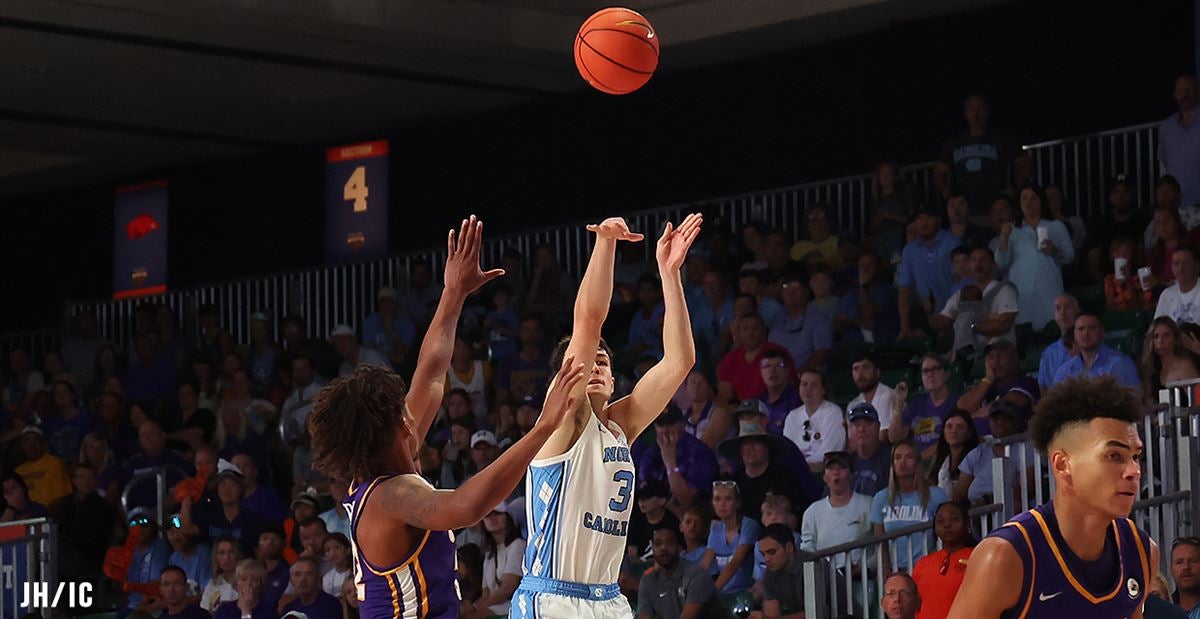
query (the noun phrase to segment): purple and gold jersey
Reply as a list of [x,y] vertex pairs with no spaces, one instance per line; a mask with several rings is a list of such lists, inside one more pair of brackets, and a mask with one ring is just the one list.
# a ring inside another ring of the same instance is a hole
[[360,603],[359,614],[364,619],[440,619],[457,617],[461,598],[456,578],[456,561],[455,546],[451,533],[444,531],[425,531],[408,557],[393,566],[375,566],[367,560],[358,545],[357,527],[361,513],[372,491],[381,483],[395,475],[376,477],[368,483],[356,487],[352,484],[344,506],[350,519],[350,540],[354,561],[354,579],[358,599]]
[[1063,540],[1051,502],[1017,516],[990,534],[1009,543],[1021,558],[1024,572],[1018,604],[1001,614],[1002,618],[1081,617],[1101,619],[1122,619],[1130,616],[1143,604],[1150,575],[1150,539],[1128,518],[1114,519],[1108,531],[1102,558],[1088,563],[1078,558]]

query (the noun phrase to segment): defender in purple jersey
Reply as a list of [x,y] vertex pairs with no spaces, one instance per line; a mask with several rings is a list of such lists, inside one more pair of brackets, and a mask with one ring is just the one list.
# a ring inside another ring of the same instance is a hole
[[949,615],[950,619],[1039,618],[1139,619],[1159,562],[1159,549],[1128,517],[1140,489],[1142,442],[1137,431],[1140,409],[1137,397],[1110,377],[1097,379],[1071,379],[1056,386],[1043,397],[1029,429],[1037,450],[1046,455],[1055,481],[1055,494],[1051,502],[1019,515],[995,531],[976,547]]
[[454,491],[436,490],[421,476],[415,458],[441,404],[458,319],[466,296],[504,271],[481,272],[479,265],[482,225],[472,216],[457,233],[449,231],[444,291],[419,355],[411,389],[406,389],[403,379],[384,367],[360,365],[350,376],[339,377],[317,394],[308,422],[315,465],[330,477],[351,481],[345,507],[350,517],[354,573],[360,616],[366,619],[436,619],[458,617],[460,601],[455,575],[455,549],[451,530],[475,524],[515,489],[530,461],[575,404],[570,390],[583,384],[583,364],[565,359],[534,428],[491,464]]

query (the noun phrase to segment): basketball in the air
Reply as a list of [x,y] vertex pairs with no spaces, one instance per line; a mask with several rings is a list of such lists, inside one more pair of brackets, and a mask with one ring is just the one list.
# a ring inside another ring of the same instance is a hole
[[580,74],[591,86],[605,93],[617,95],[630,93],[640,88],[650,79],[658,65],[660,45],[658,33],[645,17],[633,10],[615,7],[603,9],[595,13],[585,21],[579,31],[574,44],[574,58]]

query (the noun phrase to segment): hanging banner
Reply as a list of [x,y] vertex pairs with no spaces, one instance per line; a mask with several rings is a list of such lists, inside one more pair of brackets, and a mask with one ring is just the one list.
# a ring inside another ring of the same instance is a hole
[[161,294],[167,290],[167,230],[168,182],[161,180],[116,188],[115,193],[114,257],[113,283],[115,299]]
[[381,257],[387,254],[388,204],[388,159],[389,145],[387,141],[374,141],[330,148],[326,152],[326,231],[325,254],[328,261],[358,260]]

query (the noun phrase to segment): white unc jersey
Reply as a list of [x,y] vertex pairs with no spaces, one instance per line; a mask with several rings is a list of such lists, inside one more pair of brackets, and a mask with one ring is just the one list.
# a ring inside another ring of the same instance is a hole
[[617,582],[621,561],[624,556],[629,519],[634,503],[635,476],[628,443],[619,425],[610,419],[607,430],[593,413],[579,438],[567,452],[559,456],[531,462],[526,480],[526,514],[530,534],[523,565],[523,573],[532,576],[589,584],[606,585]]

